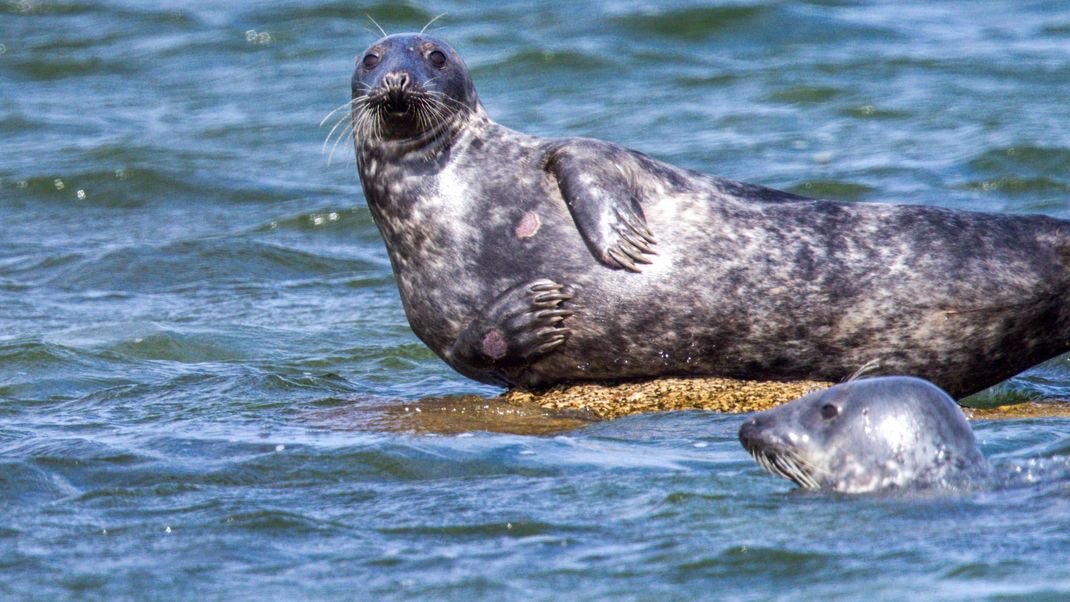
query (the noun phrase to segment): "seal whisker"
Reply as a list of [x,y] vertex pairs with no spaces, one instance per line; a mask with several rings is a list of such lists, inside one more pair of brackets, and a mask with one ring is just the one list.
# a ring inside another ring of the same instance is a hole
[[797,465],[792,462],[789,456],[783,455],[775,455],[772,460],[774,465],[778,468],[781,475],[803,487],[808,487],[812,480],[804,475]]
[[432,18],[420,31],[420,35],[424,34],[427,29],[435,22],[439,19],[447,14],[444,12]]
[[421,118],[421,131],[427,132],[433,130],[435,124],[443,121],[441,113],[435,105],[429,101],[425,100],[418,104],[419,115]]
[[[348,122],[350,124],[347,128],[353,125],[353,121],[352,112],[339,118],[327,135],[322,146],[321,153],[326,153],[326,149],[335,133],[341,125]],[[344,133],[339,135],[339,137],[344,136]]]
[[336,149],[339,143],[344,139],[351,136],[356,131],[351,121],[339,134],[328,156],[327,163],[330,166]]
[[373,140],[375,112],[377,109],[369,104],[362,107],[356,120],[358,124],[359,134],[358,136],[360,140],[365,141]]
[[366,14],[366,16],[379,30],[383,37],[388,37],[389,35],[379,24],[374,18],[372,18],[370,14]]
[[781,457],[782,462],[784,463],[790,474],[793,481],[804,487],[813,488],[818,488],[817,481],[800,465],[794,452],[790,451]]
[[384,114],[386,110],[383,105],[377,105],[375,112],[375,122],[374,120],[375,130],[373,134],[375,139],[382,139],[382,131],[384,123]]
[[331,116],[335,114],[339,111],[347,108],[351,110],[356,102],[358,102],[359,98],[353,98],[340,105],[332,110],[323,117],[319,123],[319,127],[323,127],[323,126]]
[[450,96],[443,92],[435,90],[426,90],[425,93],[433,97],[447,107],[451,106],[446,103],[451,103],[458,110],[466,113],[471,112],[471,108],[457,100],[450,97]]
[[802,469],[807,476],[812,478],[814,474],[824,476],[829,474],[827,470],[816,465],[802,457],[796,450],[790,450],[786,453],[790,456],[790,458],[798,467]]
[[[439,120],[445,121],[445,117],[450,113],[450,106],[445,103],[437,94],[442,94],[434,91],[427,91],[425,99],[431,106],[434,106],[437,112],[436,115]],[[469,111],[466,106],[464,109],[458,111],[458,115],[467,115]]]
[[879,369],[881,365],[881,362],[879,358],[875,358],[868,361],[860,367],[847,378],[844,382],[851,382],[858,379],[867,373]]
[[354,136],[363,142],[375,141],[376,137],[376,124],[378,108],[367,105],[363,105],[354,120],[355,124]]
[[[327,148],[335,134],[342,125],[348,123],[347,128],[354,125],[359,119],[358,114],[354,114],[354,109],[359,109],[362,103],[362,99],[358,98],[351,101],[349,113],[343,115],[338,118],[325,138],[321,150],[321,154],[326,154]],[[338,134],[340,138],[346,135],[345,129]],[[341,109],[341,107],[333,112]]]
[[362,140],[373,142],[379,139],[379,123],[381,119],[381,107],[377,105],[370,106],[365,117],[365,130],[363,133]]

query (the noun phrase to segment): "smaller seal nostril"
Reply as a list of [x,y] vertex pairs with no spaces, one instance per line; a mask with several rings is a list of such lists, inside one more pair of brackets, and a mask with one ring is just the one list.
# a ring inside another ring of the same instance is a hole
[[741,425],[738,435],[740,441],[746,449],[750,450],[752,448],[757,437],[758,424],[756,419],[752,418]]

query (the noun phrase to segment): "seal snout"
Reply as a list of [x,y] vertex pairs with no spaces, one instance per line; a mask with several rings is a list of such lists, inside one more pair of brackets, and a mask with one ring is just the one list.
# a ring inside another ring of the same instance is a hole
[[817,478],[813,473],[813,466],[792,443],[784,439],[777,426],[777,417],[768,413],[760,413],[742,424],[739,431],[739,441],[761,467],[770,473],[790,480],[802,487],[816,489],[821,486]]
[[410,103],[409,98],[413,88],[413,78],[405,71],[394,71],[384,75],[381,80],[380,86],[387,111],[394,113],[403,113],[407,111]]
[[770,444],[765,435],[768,425],[769,417],[762,414],[758,414],[744,422],[741,426],[738,433],[739,439],[744,448],[752,453],[761,451]]
[[757,436],[759,429],[756,418],[751,418],[743,423],[739,430],[738,436],[741,443],[748,451],[752,450],[756,446],[757,440]]

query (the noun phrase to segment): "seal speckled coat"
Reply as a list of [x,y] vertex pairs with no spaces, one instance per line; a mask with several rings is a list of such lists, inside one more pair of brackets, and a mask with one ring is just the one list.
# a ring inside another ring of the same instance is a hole
[[415,333],[452,367],[483,382],[534,387],[566,382],[680,375],[709,375],[753,379],[842,379],[867,362],[880,361],[880,372],[914,374],[931,380],[957,397],[973,393],[1070,349],[1070,307],[1067,302],[1070,223],[1043,216],[1015,216],[955,211],[934,207],[843,203],[812,199],[681,169],[611,143],[586,139],[542,139],[513,131],[492,121],[482,107],[462,59],[448,45],[427,35],[407,34],[382,38],[361,55],[353,76],[353,116],[358,167],[367,202],[386,243],[408,319]]

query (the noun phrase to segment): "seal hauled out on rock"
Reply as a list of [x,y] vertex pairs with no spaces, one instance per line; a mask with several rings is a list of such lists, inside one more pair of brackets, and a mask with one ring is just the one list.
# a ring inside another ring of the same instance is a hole
[[739,438],[745,449],[769,472],[791,480],[804,488],[833,490],[846,493],[859,493],[905,488],[966,485],[989,472],[988,464],[977,448],[974,435],[962,411],[946,393],[931,383],[917,378],[897,376],[859,379],[816,392],[756,415],[745,422],[740,429]]
[[688,375],[760,379],[839,380],[875,358],[886,373],[909,373],[930,379],[957,397],[976,392],[1070,348],[1070,306],[1067,302],[1070,223],[1043,216],[1012,216],[953,211],[934,207],[844,203],[816,200],[681,169],[611,143],[588,139],[541,139],[493,123],[484,111],[462,58],[445,43],[427,35],[403,34],[384,37],[359,56],[352,80],[352,116],[359,173],[367,202],[386,243],[409,322],[417,335],[450,365],[467,376],[489,383],[535,387],[571,382]]

